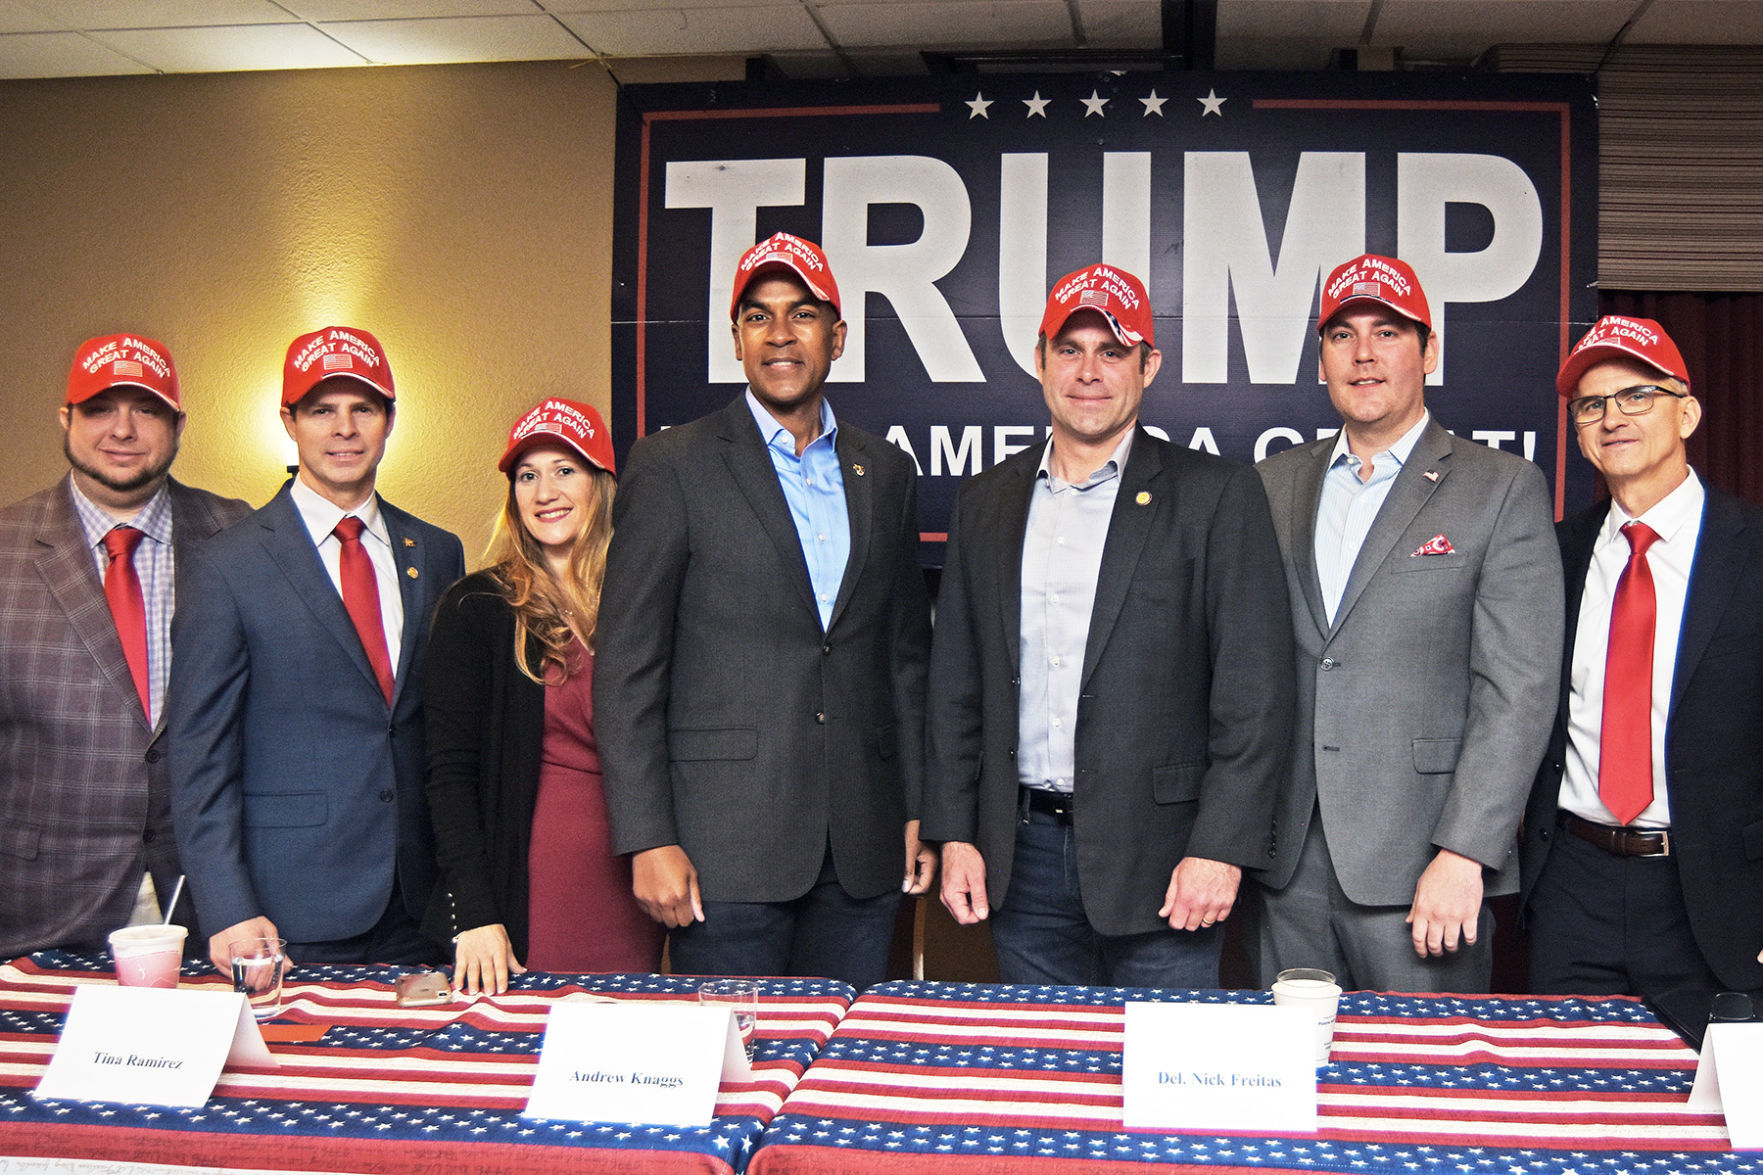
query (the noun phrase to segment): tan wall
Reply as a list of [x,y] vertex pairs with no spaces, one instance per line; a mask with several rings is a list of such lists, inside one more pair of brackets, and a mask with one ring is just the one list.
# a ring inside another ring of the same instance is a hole
[[[129,329],[164,340],[178,365],[189,420],[175,473],[183,480],[261,504],[278,488],[293,453],[277,418],[281,356],[297,333],[336,322],[373,330],[388,349],[399,391],[399,414],[379,483],[388,499],[460,534],[475,565],[504,486],[493,467],[512,419],[544,394],[565,394],[607,409],[615,83],[598,64],[543,63],[2,82],[0,95],[0,503],[19,499],[65,472],[57,415],[73,350],[84,337]],[[739,60],[621,64],[626,82],[740,76]]]

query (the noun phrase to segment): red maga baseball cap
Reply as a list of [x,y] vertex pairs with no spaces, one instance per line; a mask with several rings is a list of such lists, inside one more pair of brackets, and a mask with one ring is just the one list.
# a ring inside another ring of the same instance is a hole
[[1048,297],[1040,329],[1041,336],[1052,338],[1064,325],[1071,315],[1081,310],[1095,310],[1102,314],[1119,340],[1126,346],[1154,345],[1153,316],[1146,288],[1138,278],[1122,269],[1104,264],[1095,264],[1067,275],[1055,283]]
[[114,386],[136,386],[153,393],[175,410],[181,411],[179,381],[169,352],[161,342],[138,335],[117,334],[87,339],[77,350],[70,370],[66,404],[78,405]]
[[831,304],[836,315],[841,315],[838,287],[823,251],[815,243],[785,232],[778,232],[747,250],[737,265],[730,307],[731,322],[737,318],[741,298],[750,284],[768,270],[785,269],[797,276],[816,297]]
[[1347,304],[1359,301],[1375,301],[1418,323],[1430,332],[1433,328],[1426,296],[1412,268],[1401,260],[1367,253],[1341,265],[1332,272],[1323,287],[1317,326],[1318,332]]
[[322,380],[335,376],[347,376],[363,382],[391,401],[395,400],[393,377],[384,349],[374,335],[360,328],[331,326],[301,335],[289,346],[284,364],[282,402],[284,407],[294,405]]
[[1683,382],[1687,389],[1690,385],[1687,367],[1677,346],[1656,320],[1618,316],[1605,316],[1576,344],[1557,375],[1556,386],[1561,397],[1572,398],[1579,380],[1592,365],[1611,358],[1629,358],[1637,360]]
[[520,418],[510,430],[507,448],[498,463],[498,470],[510,476],[521,455],[536,445],[549,441],[562,444],[576,452],[590,463],[611,474],[616,474],[611,438],[599,412],[591,405],[558,398],[547,398]]

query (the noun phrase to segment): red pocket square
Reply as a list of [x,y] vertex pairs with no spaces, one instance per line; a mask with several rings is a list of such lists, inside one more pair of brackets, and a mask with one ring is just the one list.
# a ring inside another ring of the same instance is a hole
[[1414,551],[1410,557],[1441,555],[1454,553],[1454,548],[1444,534],[1440,533],[1429,540]]

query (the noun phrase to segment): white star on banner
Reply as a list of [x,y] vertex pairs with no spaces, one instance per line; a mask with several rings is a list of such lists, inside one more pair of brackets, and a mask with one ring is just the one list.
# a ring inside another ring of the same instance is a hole
[[975,98],[964,103],[970,110],[970,119],[977,117],[989,119],[988,108],[993,102],[984,98],[982,92],[976,92]]
[[1031,99],[1022,100],[1028,110],[1026,117],[1046,117],[1045,111],[1050,100],[1041,98],[1037,89]]
[[1202,117],[1210,115],[1215,115],[1222,118],[1222,104],[1229,99],[1217,97],[1214,89],[1209,89],[1208,96],[1196,99],[1203,107]]
[[1148,117],[1152,114],[1157,114],[1160,118],[1163,114],[1162,107],[1168,99],[1158,96],[1153,88],[1148,97],[1138,99],[1145,108],[1144,116]]
[[1086,109],[1085,118],[1094,115],[1100,117],[1105,117],[1103,108],[1110,99],[1100,97],[1094,88],[1090,97],[1080,100]]

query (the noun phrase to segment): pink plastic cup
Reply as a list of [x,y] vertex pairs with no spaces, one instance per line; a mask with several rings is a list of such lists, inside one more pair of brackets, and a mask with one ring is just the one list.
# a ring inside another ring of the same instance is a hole
[[188,932],[185,926],[152,924],[127,927],[110,933],[109,940],[119,985],[140,987],[173,988],[177,986],[184,942]]

